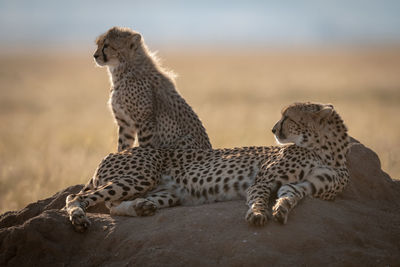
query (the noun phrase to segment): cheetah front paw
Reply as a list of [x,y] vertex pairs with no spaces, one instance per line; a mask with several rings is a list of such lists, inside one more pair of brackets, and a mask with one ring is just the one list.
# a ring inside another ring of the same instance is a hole
[[258,207],[253,204],[251,208],[248,210],[245,218],[248,223],[257,226],[262,226],[266,224],[270,218],[270,213],[269,215],[266,209],[267,208],[262,208]]
[[291,205],[289,200],[286,198],[281,198],[283,199],[279,199],[272,209],[273,210],[273,214],[274,219],[282,224],[286,224],[287,222],[288,216],[290,209]]
[[133,205],[133,207],[138,217],[139,216],[149,216],[154,215],[154,214],[157,209],[157,205],[153,202],[149,200],[142,198],[138,198]]
[[80,208],[77,208],[73,210],[69,218],[72,224],[75,231],[82,233],[86,231],[90,225],[91,224],[87,217],[86,216],[84,211]]

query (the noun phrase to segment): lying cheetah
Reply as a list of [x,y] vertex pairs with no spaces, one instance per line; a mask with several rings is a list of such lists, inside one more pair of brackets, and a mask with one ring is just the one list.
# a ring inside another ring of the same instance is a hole
[[96,39],[98,47],[94,55],[96,63],[100,66],[107,66],[112,86],[110,100],[111,108],[119,127],[118,152],[131,147],[135,144],[135,139],[139,146],[157,148],[196,148],[209,149],[211,145],[206,131],[198,117],[192,109],[180,95],[177,91],[172,75],[161,67],[156,58],[148,49],[139,33],[127,28],[113,27]]
[[85,208],[105,201],[113,215],[141,216],[150,215],[158,209],[181,204],[190,205],[237,199],[247,197],[248,211],[245,217],[248,223],[255,225],[264,225],[270,217],[270,208],[268,202],[272,192],[277,192],[277,199],[272,208],[272,216],[278,221],[285,224],[290,210],[303,198],[307,196],[317,197],[328,200],[333,199],[348,183],[348,173],[345,162],[345,156],[349,146],[349,139],[346,126],[331,104],[296,103],[283,110],[282,117],[272,129],[278,142],[286,145],[279,146],[205,150],[201,149],[193,150],[159,150],[148,148],[134,148],[118,153],[108,155],[101,163],[92,179],[95,189],[68,196],[66,202],[66,208],[74,228],[78,231],[84,231],[90,225],[85,213]]

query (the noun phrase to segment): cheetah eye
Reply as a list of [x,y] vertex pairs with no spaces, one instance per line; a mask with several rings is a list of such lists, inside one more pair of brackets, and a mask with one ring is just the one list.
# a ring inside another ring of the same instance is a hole
[[103,47],[103,49],[109,48],[110,49],[116,51],[116,49],[108,44],[105,44]]

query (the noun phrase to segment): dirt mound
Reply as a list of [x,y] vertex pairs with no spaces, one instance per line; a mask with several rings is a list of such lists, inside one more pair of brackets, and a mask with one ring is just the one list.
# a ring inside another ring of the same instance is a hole
[[89,215],[92,225],[86,233],[82,234],[74,232],[65,213],[58,210],[64,206],[66,195],[78,192],[82,185],[70,187],[50,198],[29,205],[21,211],[4,213],[0,218],[0,265],[17,266],[129,266],[133,265],[164,266],[209,266],[302,265],[361,266],[394,266],[400,264],[400,185],[381,170],[379,159],[376,154],[361,144],[355,143],[348,155],[348,164],[352,181],[345,191],[333,203],[316,199],[306,199],[291,213],[287,225],[283,226],[273,221],[261,228],[247,226],[244,216],[247,209],[243,201],[235,201],[192,207],[177,207],[159,211],[155,216],[142,218],[112,217],[105,213],[104,207],[94,207]]

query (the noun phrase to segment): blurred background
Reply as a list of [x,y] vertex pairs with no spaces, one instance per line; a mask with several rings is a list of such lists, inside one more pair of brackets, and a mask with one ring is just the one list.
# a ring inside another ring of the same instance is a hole
[[141,32],[151,50],[158,50],[164,66],[177,72],[177,88],[203,121],[214,147],[226,147],[273,144],[274,140],[270,129],[279,118],[282,107],[296,101],[315,101],[332,103],[345,120],[351,135],[378,153],[384,170],[394,178],[400,177],[400,1],[379,0],[295,1],[80,1],[28,0],[14,1],[0,0],[0,212],[22,208],[28,203],[49,196],[70,185],[87,182],[103,157],[116,149],[117,130],[108,107],[109,83],[106,70],[95,66],[92,59],[95,38],[112,26],[126,26]]

